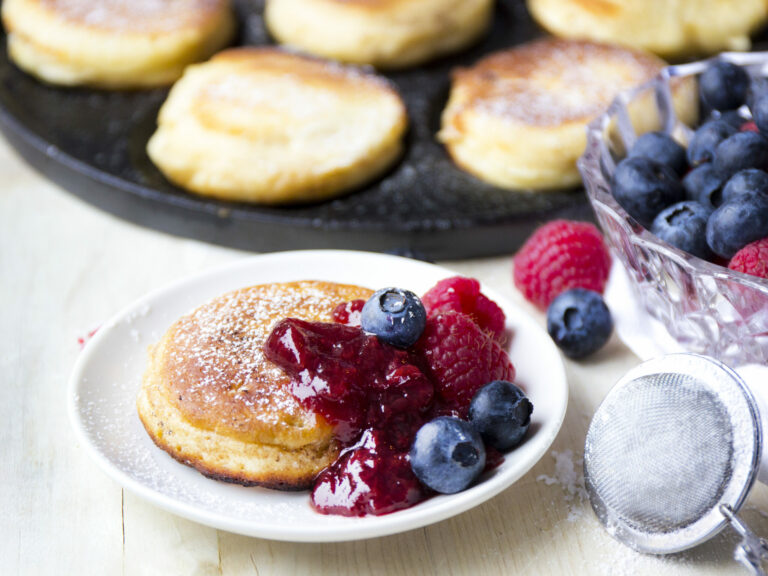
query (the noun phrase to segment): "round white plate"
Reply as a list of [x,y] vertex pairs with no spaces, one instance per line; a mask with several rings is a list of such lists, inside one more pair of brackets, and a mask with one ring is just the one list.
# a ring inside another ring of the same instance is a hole
[[548,336],[533,319],[486,287],[483,291],[504,309],[512,336],[508,350],[517,370],[517,381],[524,386],[534,406],[531,428],[524,443],[506,456],[505,462],[468,490],[457,494],[435,497],[408,509],[377,517],[351,518],[321,515],[310,507],[308,492],[292,493],[236,486],[208,479],[191,468],[178,463],[153,444],[141,425],[134,403],[145,367],[148,346],[157,341],[176,319],[212,298],[231,290],[260,283],[306,279],[328,280],[377,288],[395,285],[423,293],[441,279],[455,274],[445,268],[393,256],[349,251],[300,251],[257,256],[178,282],[147,295],[103,325],[81,353],[70,380],[69,405],[71,420],[80,440],[108,475],[128,490],[173,513],[226,531],[278,540],[317,542],[354,540],[402,532],[448,518],[490,499],[524,475],[545,453],[559,431],[566,410],[568,390],[561,358]]

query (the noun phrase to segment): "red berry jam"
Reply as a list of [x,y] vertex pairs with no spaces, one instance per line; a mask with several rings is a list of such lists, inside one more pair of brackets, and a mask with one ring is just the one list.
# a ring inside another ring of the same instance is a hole
[[[265,356],[279,366],[291,377],[291,392],[304,407],[321,415],[334,426],[334,435],[342,446],[341,456],[316,478],[312,493],[312,504],[320,513],[350,516],[379,515],[409,507],[427,498],[432,492],[422,486],[411,470],[409,452],[414,436],[421,426],[438,415],[452,411],[436,394],[436,385],[425,375],[426,363],[416,349],[402,350],[383,343],[375,336],[367,334],[357,325],[345,325],[357,310],[357,300],[337,307],[333,313],[337,323],[308,322],[291,318],[284,319],[276,324],[265,345]],[[499,455],[491,465],[497,465],[504,459]],[[468,406],[452,407],[464,412]]]

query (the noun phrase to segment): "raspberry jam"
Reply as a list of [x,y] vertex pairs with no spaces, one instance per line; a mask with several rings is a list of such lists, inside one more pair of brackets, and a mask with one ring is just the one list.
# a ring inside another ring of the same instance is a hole
[[417,360],[408,352],[383,344],[374,336],[366,334],[358,327],[332,323],[314,323],[288,318],[277,323],[265,344],[265,355],[291,377],[291,391],[303,406],[321,415],[334,426],[334,433],[344,449],[342,456],[317,477],[311,500],[316,509],[323,513],[357,516],[388,513],[414,504],[428,495],[412,472],[408,458],[411,441],[421,425],[430,419],[434,389],[433,385],[415,364]]
[[[422,425],[439,415],[466,411],[469,406],[458,406],[439,397],[438,388],[424,373],[425,360],[416,352],[418,346],[406,351],[381,343],[377,337],[365,333],[353,320],[358,306],[355,301],[337,307],[333,315],[337,323],[308,322],[291,318],[283,319],[276,324],[266,342],[264,350],[267,358],[282,368],[291,378],[291,392],[304,407],[321,415],[334,426],[334,435],[343,447],[339,458],[316,478],[311,498],[314,508],[322,513],[350,516],[379,515],[409,507],[429,497],[432,492],[421,484],[410,469],[409,452],[415,434]],[[500,456],[489,458],[489,467],[496,467],[504,459]]]

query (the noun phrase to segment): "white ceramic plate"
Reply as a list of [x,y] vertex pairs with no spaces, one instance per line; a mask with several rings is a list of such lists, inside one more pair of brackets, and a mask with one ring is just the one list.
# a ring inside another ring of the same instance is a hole
[[440,279],[454,274],[445,268],[397,257],[359,252],[335,251],[300,251],[258,256],[169,285],[144,297],[103,325],[80,355],[70,380],[69,403],[70,418],[82,443],[110,477],[129,490],[160,507],[203,524],[241,534],[279,540],[316,542],[353,540],[391,534],[427,525],[463,512],[493,497],[519,479],[544,455],[557,434],[565,414],[568,391],[561,357],[549,338],[534,320],[490,289],[483,290],[504,309],[512,336],[509,351],[519,377],[535,407],[526,442],[507,455],[504,463],[464,493],[435,497],[411,508],[380,517],[350,518],[320,515],[310,507],[308,492],[290,493],[258,488],[245,488],[211,480],[177,462],[153,444],[138,419],[134,403],[145,367],[147,346],[157,341],[177,318],[214,297],[233,289],[261,283],[310,279],[352,283],[373,288],[397,285],[422,294]]

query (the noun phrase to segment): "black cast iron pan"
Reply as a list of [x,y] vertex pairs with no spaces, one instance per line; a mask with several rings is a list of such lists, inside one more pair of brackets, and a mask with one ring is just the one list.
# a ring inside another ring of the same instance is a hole
[[[0,41],[0,125],[8,140],[32,166],[79,198],[122,218],[169,233],[248,250],[269,251],[310,248],[341,248],[380,251],[413,251],[431,259],[456,259],[512,253],[540,222],[557,217],[592,218],[583,190],[542,193],[500,190],[457,169],[435,137],[450,85],[450,70],[457,66],[468,66],[487,53],[527,41],[542,34],[525,10],[523,1],[501,0],[497,6],[493,26],[487,37],[468,51],[416,69],[388,74],[404,98],[411,122],[405,155],[385,177],[345,197],[321,203],[297,207],[263,207],[206,199],[188,194],[168,182],[151,163],[144,148],[154,129],[157,112],[168,90],[115,92],[89,89],[72,89],[47,86],[18,70],[8,59],[4,34]],[[262,20],[263,0],[235,0],[241,23],[240,44],[271,44]]]

